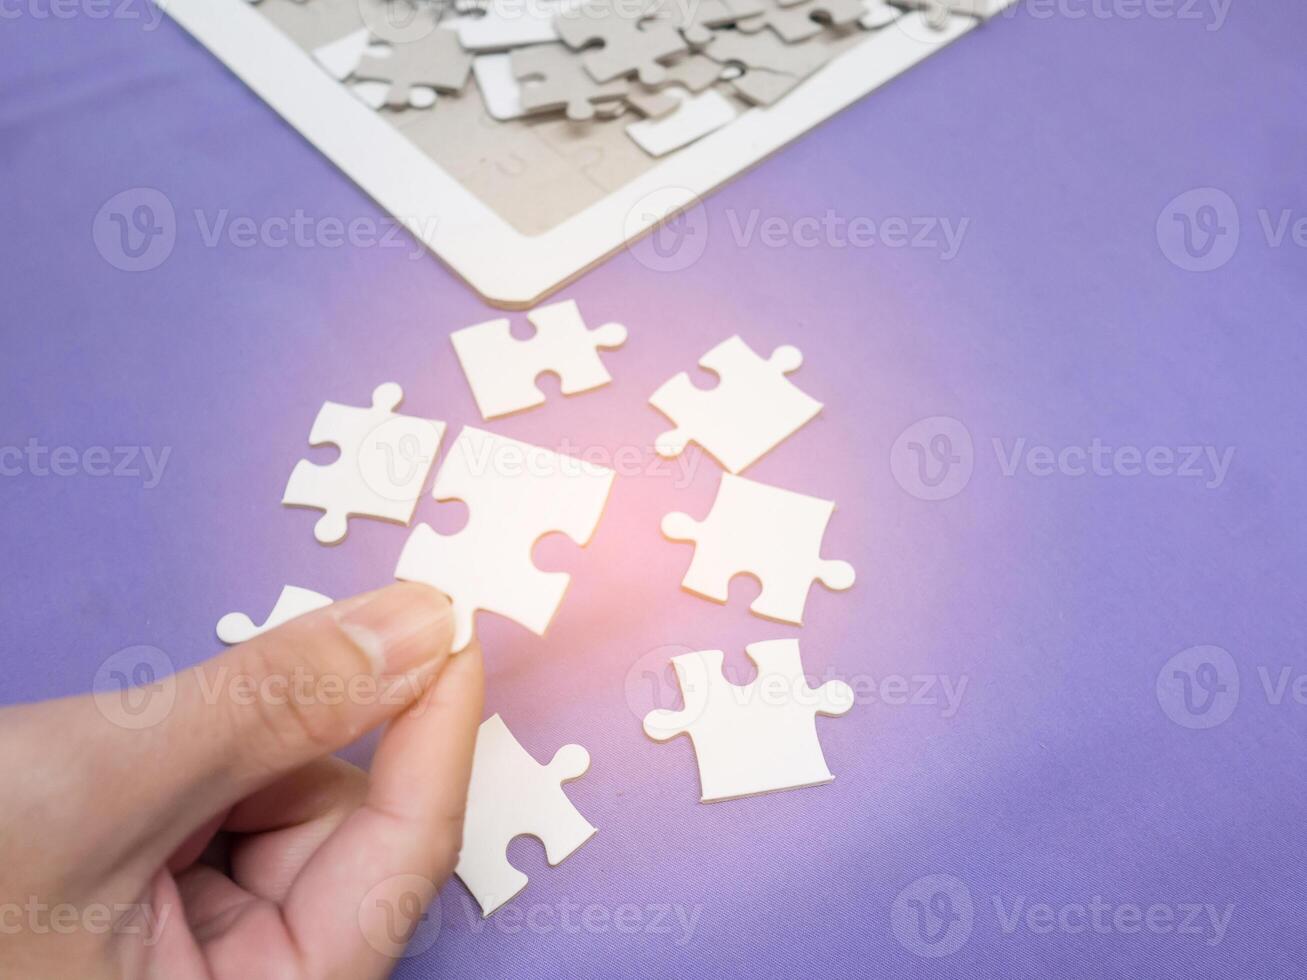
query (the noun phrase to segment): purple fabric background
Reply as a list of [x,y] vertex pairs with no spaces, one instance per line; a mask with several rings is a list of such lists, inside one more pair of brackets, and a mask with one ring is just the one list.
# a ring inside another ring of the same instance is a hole
[[[796,381],[827,404],[824,415],[748,475],[838,501],[825,552],[854,562],[860,581],[847,595],[814,589],[802,631],[751,618],[745,581],[724,609],[678,591],[689,548],[661,540],[657,520],[667,510],[707,511],[719,470],[700,455],[688,486],[669,471],[622,479],[590,549],[550,538],[536,549],[539,565],[574,572],[573,588],[547,639],[483,618],[489,700],[537,758],[572,740],[591,748],[593,768],[569,793],[601,832],[556,870],[533,841],[515,841],[509,855],[533,880],[514,906],[535,919],[476,921],[457,882],[444,890],[440,941],[399,968],[399,977],[474,976],[1298,977],[1303,956],[1307,706],[1267,696],[1257,670],[1305,672],[1303,433],[1307,248],[1267,243],[1256,212],[1307,214],[1307,11],[1298,3],[1237,4],[1227,18],[1131,15],[1132,4],[1079,18],[1023,7],[853,107],[705,202],[703,257],[673,275],[650,270],[648,245],[615,257],[568,290],[593,320],[620,319],[632,330],[607,389],[547,406],[490,428],[552,446],[647,446],[665,423],[645,402],[654,387],[736,330],[759,350],[792,341],[807,354]],[[400,248],[205,247],[192,213],[380,220],[376,206],[171,22],[45,18],[34,0],[0,24],[0,268],[4,286],[0,445],[173,447],[163,481],[23,475],[3,477],[0,701],[9,702],[87,691],[103,659],[131,644],[156,645],[180,668],[216,652],[212,626],[224,611],[266,609],[286,581],[340,596],[388,581],[406,530],[358,520],[341,548],[315,545],[312,514],[277,504],[323,399],[361,403],[380,380],[401,382],[408,411],[458,424],[478,421],[446,334],[495,315],[437,262]],[[834,784],[706,807],[687,740],[654,745],[639,730],[660,662],[679,648],[724,648],[731,671],[746,671],[745,642],[798,634],[810,673],[862,682],[927,675],[967,684],[961,706],[865,703],[819,727]],[[1224,483],[1158,476],[1004,476],[991,442],[1086,446],[1096,437],[1111,445],[1236,447]],[[731,236],[753,208],[766,216],[933,216],[970,222],[956,258],[928,248],[771,248]],[[1060,911],[1098,897],[1107,904],[1234,906],[1224,935],[1004,927],[1000,910],[1043,902]],[[131,187],[158,188],[177,209],[177,247],[158,270],[128,275],[99,255],[90,229],[104,201]],[[908,425],[934,415],[960,419],[975,442],[974,477],[956,497],[931,503],[905,492],[891,472],[891,446]],[[1160,246],[1154,224],[1176,194],[1211,185],[1234,198],[1243,234],[1232,259],[1214,272],[1183,272]],[[1201,643],[1228,649],[1242,686],[1232,716],[1208,731],[1176,723],[1154,688],[1170,657]],[[891,923],[936,873],[954,877],[974,903],[973,923],[941,923],[951,955]],[[684,942],[652,921],[662,905],[698,919]],[[595,924],[627,902],[638,908],[634,933]],[[557,908],[593,905],[588,928],[563,927]],[[418,518],[456,527],[445,506],[424,499]]]

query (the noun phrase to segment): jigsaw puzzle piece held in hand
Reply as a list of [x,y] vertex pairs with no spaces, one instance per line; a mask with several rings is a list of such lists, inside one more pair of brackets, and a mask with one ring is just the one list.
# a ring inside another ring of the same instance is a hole
[[625,81],[618,79],[601,84],[596,82],[567,48],[559,44],[540,44],[511,51],[512,74],[521,84],[521,106],[528,113],[564,108],[568,118],[578,122],[590,120],[596,115],[596,103],[612,102],[623,97],[628,89]]
[[684,513],[670,513],[662,521],[662,531],[669,539],[695,542],[695,554],[682,584],[686,589],[719,602],[727,602],[730,582],[737,575],[750,572],[760,580],[763,588],[749,609],[757,615],[801,626],[807,597],[814,579],[839,592],[853,586],[856,572],[848,562],[820,558],[822,539],[834,508],[834,503],[727,474],[723,475],[712,510],[704,521],[698,523]]
[[386,382],[374,390],[370,409],[327,402],[321,407],[310,434],[310,446],[333,444],[340,448],[340,458],[325,466],[302,460],[295,465],[281,502],[288,506],[313,508],[327,511],[314,528],[318,542],[332,545],[346,537],[349,516],[372,517],[408,525],[427,475],[435,459],[445,428],[445,423],[393,413],[404,397],[400,385]]
[[589,331],[575,301],[565,301],[535,309],[527,316],[537,331],[530,340],[522,341],[512,337],[508,318],[494,320],[454,332],[450,338],[483,418],[488,420],[545,403],[545,397],[535,383],[541,373],[552,372],[560,377],[562,394],[569,395],[589,391],[612,381],[597,351],[619,347],[627,340],[627,329],[621,324],[609,323]]
[[598,83],[633,75],[646,85],[657,85],[666,78],[666,68],[661,62],[687,51],[686,43],[673,25],[658,19],[656,0],[637,5],[616,0],[591,0],[578,8],[559,14],[555,21],[555,28],[560,38],[570,47],[582,51],[581,60],[586,70]]
[[230,645],[242,643],[303,615],[332,604],[333,600],[312,590],[286,585],[283,589],[272,611],[262,625],[256,625],[247,614],[236,612],[226,614],[217,622],[216,633],[221,642]]
[[721,383],[709,391],[695,387],[686,373],[679,374],[660,387],[649,400],[652,405],[674,422],[677,427],[657,439],[656,451],[666,459],[679,455],[690,441],[696,442],[733,473],[740,472],[816,416],[823,406],[796,387],[785,375],[800,368],[803,356],[795,346],[778,347],[767,360],[760,357],[737,335],[712,348],[698,363],[718,375]]
[[589,754],[581,745],[564,745],[547,765],[539,765],[515,738],[497,713],[480,726],[475,748],[464,823],[463,842],[455,871],[488,916],[515,896],[528,884],[528,877],[509,863],[505,851],[516,836],[530,835],[542,840],[550,866],[558,866],[597,831],[576,809],[561,788],[562,783],[582,776],[590,766]]
[[726,800],[772,791],[818,785],[834,779],[824,759],[815,724],[815,715],[840,716],[853,707],[853,690],[842,681],[830,681],[815,689],[807,685],[797,640],[776,640],[750,644],[745,650],[758,669],[756,679],[746,686],[733,685],[722,673],[723,652],[705,651],[677,656],[671,660],[686,703],[681,710],[656,709],[645,716],[643,728],[648,737],[661,742],[681,734],[690,735],[700,772],[702,802]]
[[473,614],[479,610],[498,613],[542,636],[561,602],[571,577],[565,572],[540,572],[530,557],[536,541],[546,533],[561,532],[584,547],[596,529],[615,476],[612,470],[467,426],[446,454],[431,493],[436,500],[462,499],[470,511],[466,527],[454,535],[441,535],[425,524],[417,525],[403,548],[395,574],[398,579],[426,582],[451,598],[455,624],[454,651],[462,650],[473,637]]
[[454,30],[434,29],[419,38],[386,46],[389,52],[383,57],[380,50],[372,48],[361,58],[353,74],[357,80],[390,83],[384,103],[391,108],[428,107],[435,101],[430,92],[461,92],[471,71],[472,54],[464,50]]

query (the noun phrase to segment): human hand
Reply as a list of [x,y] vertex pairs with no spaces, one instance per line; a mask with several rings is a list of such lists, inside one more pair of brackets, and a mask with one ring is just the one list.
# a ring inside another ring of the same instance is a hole
[[[0,976],[38,980],[145,978],[164,980],[304,980],[385,978],[427,905],[457,862],[473,747],[482,709],[482,655],[476,643],[451,656],[452,620],[447,600],[426,586],[403,582],[311,613],[159,683],[172,695],[171,708],[145,728],[124,728],[96,694],[0,710],[0,768],[6,779],[0,848]],[[387,721],[369,775],[330,754]]]

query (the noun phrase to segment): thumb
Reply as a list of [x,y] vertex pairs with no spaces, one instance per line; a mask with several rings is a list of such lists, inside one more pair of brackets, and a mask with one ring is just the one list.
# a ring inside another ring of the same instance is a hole
[[167,831],[155,825],[149,850],[167,855],[201,823],[281,776],[345,746],[416,703],[449,659],[454,623],[448,599],[434,589],[418,583],[398,583],[307,614],[173,677],[176,698],[164,719],[146,731],[123,733],[135,738],[117,740],[119,750],[151,764],[150,791]]

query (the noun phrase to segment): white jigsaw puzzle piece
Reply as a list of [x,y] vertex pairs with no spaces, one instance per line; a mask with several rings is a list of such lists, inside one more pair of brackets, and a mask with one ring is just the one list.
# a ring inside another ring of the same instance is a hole
[[581,815],[562,790],[562,783],[582,776],[590,766],[589,754],[581,745],[563,745],[547,765],[538,764],[516,739],[497,713],[480,726],[475,748],[464,823],[463,842],[455,872],[473,894],[487,917],[515,896],[528,884],[528,877],[510,864],[505,853],[513,838],[524,835],[536,836],[544,845],[549,865],[557,866],[596,833],[596,828]]
[[807,597],[814,579],[835,591],[848,590],[855,582],[854,568],[847,562],[819,557],[825,530],[836,506],[832,502],[723,473],[714,505],[706,519],[699,523],[680,511],[669,514],[662,521],[663,534],[673,540],[695,542],[695,553],[682,585],[688,590],[720,602],[727,602],[730,579],[745,572],[758,577],[763,587],[749,609],[757,615],[801,626]]
[[561,602],[571,578],[566,572],[540,572],[530,557],[537,539],[550,532],[563,532],[581,547],[588,543],[599,522],[616,474],[610,469],[467,426],[449,450],[436,478],[432,494],[436,500],[462,499],[470,511],[467,525],[455,535],[440,535],[427,524],[418,524],[403,548],[395,574],[398,579],[424,582],[447,594],[453,605],[455,626],[454,651],[462,650],[473,637],[473,617],[477,610],[498,613],[542,636]]
[[217,623],[216,632],[220,641],[228,645],[240,644],[305,614],[332,604],[333,599],[308,589],[288,585],[283,588],[273,609],[263,624],[257,626],[246,613],[234,612],[226,614]]
[[736,118],[737,112],[729,100],[712,88],[694,96],[681,86],[671,86],[662,91],[680,102],[679,106],[664,118],[646,119],[627,126],[627,133],[641,148],[654,157],[660,157],[685,146],[728,124]]
[[511,335],[509,319],[499,319],[458,330],[451,335],[452,343],[482,416],[488,420],[545,403],[545,396],[536,385],[536,377],[545,372],[555,372],[561,380],[560,389],[564,395],[581,393],[607,384],[612,380],[597,351],[621,346],[627,339],[627,329],[619,323],[608,323],[589,331],[575,302],[566,301],[534,309],[527,317],[537,330],[531,340],[519,341]]
[[435,457],[445,430],[445,423],[393,413],[404,397],[400,385],[386,382],[373,391],[371,408],[364,408],[325,402],[314,423],[309,440],[312,447],[331,443],[340,448],[340,457],[329,465],[319,465],[303,459],[295,465],[281,502],[288,506],[315,508],[327,512],[315,525],[315,537],[322,544],[334,544],[346,537],[349,516],[366,516],[408,525]]
[[505,121],[519,118],[527,113],[522,104],[522,86],[513,74],[511,54],[483,54],[473,61],[473,72],[488,113],[496,120]]
[[823,784],[835,779],[825,761],[816,730],[815,715],[841,716],[853,707],[853,690],[842,681],[830,681],[813,690],[804,676],[798,642],[792,639],[760,642],[748,645],[745,650],[757,668],[756,679],[746,686],[735,686],[722,675],[723,653],[717,650],[689,653],[671,659],[686,703],[682,710],[653,710],[644,719],[644,732],[660,743],[683,733],[691,737],[700,773],[702,802],[728,800],[761,793]]
[[678,427],[658,438],[655,448],[660,455],[670,459],[680,454],[691,440],[699,444],[733,474],[742,471],[817,415],[823,406],[791,383],[786,375],[802,366],[802,353],[792,345],[779,347],[764,361],[737,335],[712,348],[698,363],[720,376],[719,385],[707,391],[696,387],[685,372],[671,379],[655,392],[649,402]]

